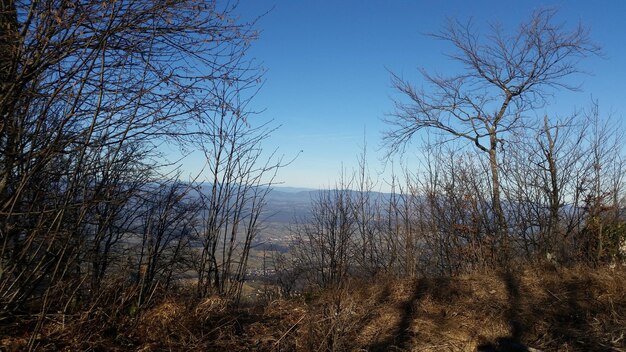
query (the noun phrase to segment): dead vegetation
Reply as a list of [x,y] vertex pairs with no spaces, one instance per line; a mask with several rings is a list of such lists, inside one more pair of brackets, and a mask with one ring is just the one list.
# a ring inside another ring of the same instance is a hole
[[13,331],[12,336],[2,338],[0,345],[3,350],[19,352],[33,337],[38,350],[157,351],[223,350],[228,351],[391,351],[626,351],[626,273],[624,269],[578,267],[564,268],[545,267],[505,271],[467,274],[450,278],[423,278],[416,280],[378,280],[374,283],[353,281],[345,288],[308,293],[298,298],[251,303],[237,308],[224,299],[213,297],[196,302],[185,295],[163,297],[159,303],[142,311],[133,311],[132,307],[123,308],[95,309],[78,317],[46,321],[38,337]]
[[388,350],[395,346],[400,350],[439,351],[526,351],[534,349],[549,351],[600,351],[613,350],[620,351],[626,349],[625,332],[626,295],[623,291],[626,277],[623,272],[577,268],[573,269],[549,270],[528,269],[517,272],[504,272],[464,275],[456,278],[422,279],[414,283],[405,282],[402,287],[391,291],[390,304],[383,304],[377,319],[364,329],[359,342],[370,350]]

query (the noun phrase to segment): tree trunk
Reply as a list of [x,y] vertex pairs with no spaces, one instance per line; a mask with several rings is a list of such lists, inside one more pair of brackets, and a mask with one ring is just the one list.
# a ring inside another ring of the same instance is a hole
[[498,257],[501,263],[506,263],[510,258],[510,251],[508,237],[508,228],[506,218],[502,206],[500,196],[500,187],[497,154],[497,144],[498,140],[495,132],[491,132],[490,139],[489,160],[492,183],[492,201],[497,223],[496,235],[499,246],[498,250],[502,250]]
[[10,181],[9,179],[12,172],[14,160],[14,153],[8,149],[14,149],[17,144],[11,131],[11,127],[13,119],[12,115],[15,108],[15,88],[18,39],[19,36],[16,9],[14,0],[0,0],[0,115],[0,205],[4,205],[6,199],[5,194]]

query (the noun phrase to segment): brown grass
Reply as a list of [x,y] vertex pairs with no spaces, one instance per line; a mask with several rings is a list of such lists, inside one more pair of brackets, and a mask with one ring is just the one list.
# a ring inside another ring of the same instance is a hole
[[408,291],[378,306],[377,319],[363,329],[358,342],[368,350],[463,351],[525,351],[531,348],[549,351],[626,351],[626,273],[605,269],[572,268],[574,269],[546,270],[527,269],[516,273],[507,272],[469,275],[448,279],[421,279],[401,291]]
[[[626,270],[620,269],[575,267],[571,268],[533,268],[510,272],[475,273],[452,278],[423,278],[416,280],[370,280],[366,282],[350,282],[347,289],[318,292],[299,299],[279,300],[234,309],[226,300],[216,297],[193,303],[181,297],[164,298],[162,302],[133,316],[106,317],[106,312],[93,312],[70,323],[50,321],[38,339],[38,345],[41,350],[182,351],[330,351],[533,351],[626,351]],[[0,350],[21,350],[28,339],[28,334],[0,338]]]

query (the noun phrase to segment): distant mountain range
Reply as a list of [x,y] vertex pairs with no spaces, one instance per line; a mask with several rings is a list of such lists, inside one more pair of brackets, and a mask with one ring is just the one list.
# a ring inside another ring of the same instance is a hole
[[[306,220],[311,214],[312,200],[316,199],[321,192],[328,192],[333,190],[324,189],[326,190],[298,187],[292,187],[274,186],[266,197],[266,204],[263,218],[266,222],[282,224],[291,224],[298,220]],[[384,200],[389,199],[390,193],[371,192],[372,196]],[[202,192],[209,195],[211,185],[207,183],[201,185]],[[192,192],[190,197],[197,197],[198,193]],[[355,195],[357,191],[349,191]]]
[[266,199],[267,203],[264,211],[267,222],[286,223],[284,224],[292,223],[297,219],[302,219],[307,218],[310,214],[312,199],[321,191],[313,189],[289,187],[274,187],[268,195]]
[[[317,198],[320,192],[327,192],[331,190],[312,189],[306,188],[284,187],[274,187],[268,195],[266,199],[267,203],[264,211],[267,217],[267,222],[284,223],[293,223],[296,218],[302,220],[310,216],[312,200]],[[371,192],[371,195],[380,199],[389,199],[390,193]],[[349,191],[355,194],[358,191]]]

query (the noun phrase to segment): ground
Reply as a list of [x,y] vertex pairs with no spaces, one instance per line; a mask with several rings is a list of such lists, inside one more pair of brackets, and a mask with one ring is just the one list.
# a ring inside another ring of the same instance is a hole
[[[313,351],[626,351],[626,268],[594,268],[584,267],[562,268],[543,266],[507,271],[477,272],[450,278],[438,278],[353,280],[342,289],[314,291],[297,297],[260,301],[237,307],[222,299],[215,297],[196,302],[180,296],[164,297],[160,303],[140,312],[113,317],[93,312],[86,316],[69,318],[64,322],[50,320],[35,341],[40,350],[197,351]],[[26,333],[3,337],[0,341],[3,350],[21,350],[29,337]]]

